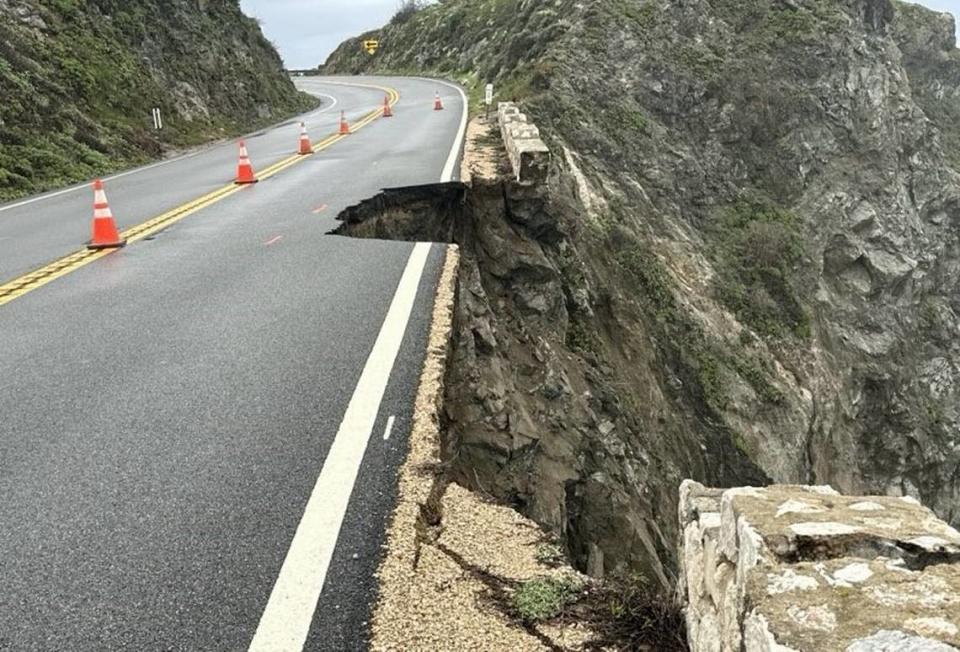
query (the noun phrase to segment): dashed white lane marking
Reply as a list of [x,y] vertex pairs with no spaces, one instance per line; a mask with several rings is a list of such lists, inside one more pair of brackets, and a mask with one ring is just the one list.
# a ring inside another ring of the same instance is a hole
[[406,331],[431,245],[419,242],[414,247],[380,332],[360,377],[332,446],[315,485],[249,649],[253,652],[302,652],[356,480],[396,358]]
[[384,441],[388,441],[392,433],[395,424],[396,418],[393,414],[388,419],[383,437]]

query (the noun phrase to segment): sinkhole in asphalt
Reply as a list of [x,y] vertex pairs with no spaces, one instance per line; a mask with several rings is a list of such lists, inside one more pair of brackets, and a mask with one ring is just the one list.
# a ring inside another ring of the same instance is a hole
[[462,227],[466,213],[468,187],[460,181],[385,189],[377,195],[343,211],[335,218],[342,224],[330,234],[359,238],[418,242],[455,243],[458,239],[458,227]]

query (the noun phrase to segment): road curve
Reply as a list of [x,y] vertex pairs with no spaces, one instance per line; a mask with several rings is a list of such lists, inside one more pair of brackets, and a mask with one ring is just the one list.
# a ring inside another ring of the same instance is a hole
[[[0,307],[0,523],[0,650],[246,650],[258,633],[312,492],[325,486],[321,507],[344,500],[341,530],[306,540],[308,549],[335,543],[313,612],[279,621],[282,629],[304,633],[268,649],[363,650],[384,526],[394,500],[396,470],[403,458],[443,247],[329,237],[337,212],[385,187],[437,182],[457,157],[464,98],[457,88],[421,79],[300,79],[303,89],[329,96],[350,113],[362,115],[382,103],[383,91],[340,83],[388,86],[400,92],[394,118],[377,120],[357,133],[258,184],[244,189],[159,232]],[[86,238],[90,198],[82,189],[0,208],[0,278],[10,277],[72,251]],[[141,222],[223,184],[232,177],[235,153],[232,143],[108,182],[111,205],[124,227]],[[249,140],[255,165],[263,167],[288,155],[297,141],[292,123]],[[356,485],[317,482],[325,475],[348,479],[343,446],[354,448]],[[382,377],[382,401],[353,401],[358,383],[369,390]],[[332,130],[336,109],[313,116],[315,137]],[[432,111],[433,93],[440,90],[447,109]],[[351,443],[358,435],[370,438],[366,449]],[[395,425],[388,440],[382,436],[391,416]]]

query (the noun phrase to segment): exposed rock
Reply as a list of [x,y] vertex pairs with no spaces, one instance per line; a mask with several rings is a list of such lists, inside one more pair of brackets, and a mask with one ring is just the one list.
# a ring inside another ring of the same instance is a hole
[[[617,1],[464,0],[436,4],[378,32],[384,47],[371,59],[351,40],[329,59],[326,72],[352,72],[416,68],[453,77],[470,70],[469,85],[490,82],[536,124],[555,155],[545,184],[537,188],[475,186],[468,194],[469,224],[457,237],[468,257],[453,373],[448,410],[459,478],[509,503],[563,535],[582,570],[601,549],[606,573],[640,569],[653,581],[671,583],[676,562],[669,543],[679,534],[671,521],[681,476],[715,485],[829,483],[845,492],[918,497],[949,523],[960,523],[960,362],[960,230],[960,61],[951,18],[913,5],[885,0]],[[861,526],[874,533],[900,528],[898,515],[866,510]],[[510,431],[511,415],[528,415],[536,431],[520,438]],[[790,510],[798,526],[823,528],[818,514]]]
[[[691,641],[721,641],[723,650],[738,651],[741,639],[746,652],[795,650],[801,652],[952,650],[960,643],[960,534],[915,501],[889,497],[858,498],[841,496],[825,487],[774,486],[763,489],[733,489],[722,492],[720,534],[702,526],[704,512],[680,507],[680,526],[684,532],[681,557],[686,584],[679,597],[686,606]],[[716,501],[716,491],[687,480],[680,490],[688,505],[696,501]],[[878,525],[872,514],[885,513],[898,524],[894,529]],[[729,591],[701,590],[719,581],[734,586]],[[714,644],[690,644],[693,652],[716,649]],[[723,626],[715,622],[715,613],[729,614]],[[719,556],[701,554],[716,546]],[[803,504],[811,509],[794,509]]]

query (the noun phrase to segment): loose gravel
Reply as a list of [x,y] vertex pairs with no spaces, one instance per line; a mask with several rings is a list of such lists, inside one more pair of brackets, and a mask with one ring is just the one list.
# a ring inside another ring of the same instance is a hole
[[409,455],[401,470],[398,501],[388,533],[386,556],[378,572],[380,593],[373,617],[371,649],[377,652],[456,652],[462,650],[504,651],[579,650],[591,633],[576,624],[524,626],[510,611],[510,596],[520,582],[544,575],[574,573],[570,568],[552,568],[537,561],[537,549],[545,540],[545,534],[533,523],[511,509],[492,504],[454,484],[443,492],[440,525],[429,516],[438,510],[424,507],[437,483],[440,460],[439,412],[443,393],[443,379],[453,318],[459,253],[455,246],[449,247],[436,300],[427,356],[416,400]]

